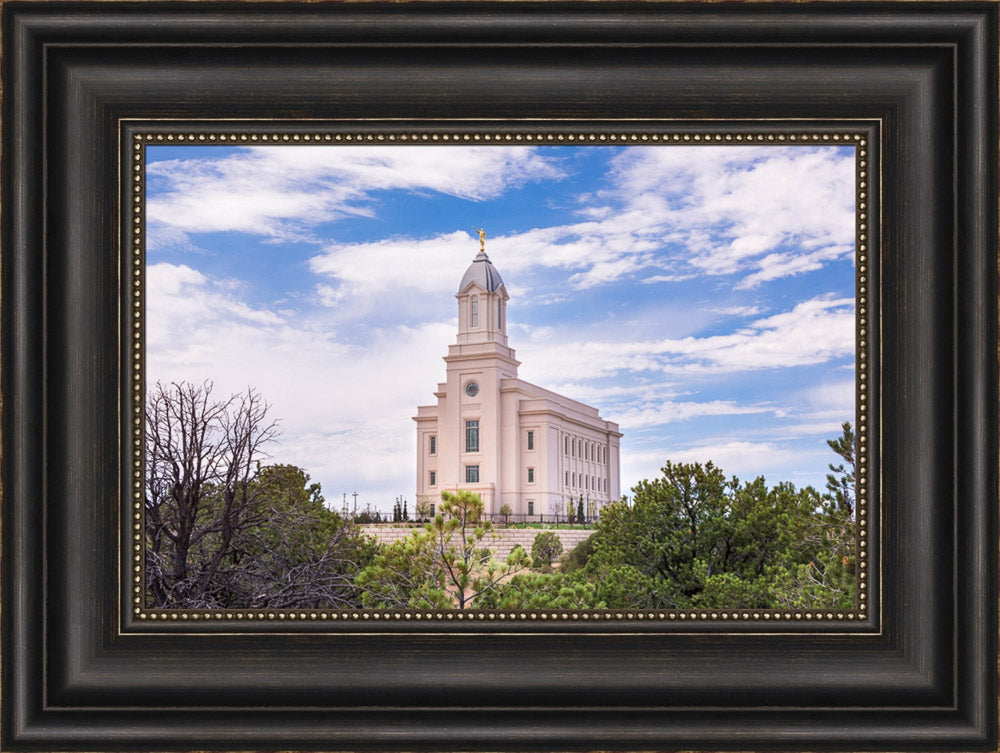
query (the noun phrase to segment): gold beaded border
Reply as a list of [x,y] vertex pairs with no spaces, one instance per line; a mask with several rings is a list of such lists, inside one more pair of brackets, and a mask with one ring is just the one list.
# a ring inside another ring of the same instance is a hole
[[[790,623],[845,623],[868,620],[869,610],[869,463],[869,386],[870,271],[870,146],[867,134],[851,130],[825,127],[817,130],[737,132],[715,130],[619,132],[607,131],[523,132],[387,132],[257,131],[147,130],[133,134],[129,158],[131,179],[130,202],[131,338],[132,446],[131,563],[128,577],[132,618],[142,622],[213,624],[238,622],[275,624],[328,622],[375,623],[592,623],[596,622],[697,623],[704,622],[773,624]],[[856,152],[856,510],[856,607],[852,610],[752,610],[736,609],[527,611],[523,610],[184,610],[146,609],[144,602],[143,472],[144,454],[144,374],[145,146],[158,144],[227,145],[296,144],[342,144],[346,143],[559,144],[712,144],[854,145]]]

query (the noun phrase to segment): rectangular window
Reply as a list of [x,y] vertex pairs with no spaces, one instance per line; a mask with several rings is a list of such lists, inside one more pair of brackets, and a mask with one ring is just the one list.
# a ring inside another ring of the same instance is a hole
[[569,472],[570,471],[565,471],[565,485],[569,486],[570,479]]
[[467,465],[465,468],[465,479],[466,483],[479,483],[479,465]]
[[576,475],[577,474],[573,473],[571,479],[572,477],[572,486],[576,487]]
[[429,438],[429,454],[433,455],[436,454],[436,450],[437,444],[436,439],[436,435],[431,435]]
[[429,485],[431,486],[435,486],[436,484],[436,471],[430,471],[429,474]]
[[534,431],[527,431],[527,450],[534,450]]
[[569,438],[564,436],[564,454],[569,454]]
[[574,458],[576,455],[576,441],[574,437],[571,442],[571,454]]
[[474,297],[471,300],[471,327],[478,327],[478,298]]
[[466,429],[465,452],[479,452],[479,420],[467,420],[465,424]]
[[585,459],[589,460],[590,458],[589,454],[590,448],[590,444],[586,443],[584,447],[584,455]]
[[533,515],[534,513],[534,500],[528,500],[527,503],[527,514],[529,515]]
[[534,473],[535,469],[532,467],[527,468],[528,483],[534,483],[535,478],[534,477]]
[[430,517],[434,517],[435,516],[435,512],[436,506],[433,502],[430,505]]

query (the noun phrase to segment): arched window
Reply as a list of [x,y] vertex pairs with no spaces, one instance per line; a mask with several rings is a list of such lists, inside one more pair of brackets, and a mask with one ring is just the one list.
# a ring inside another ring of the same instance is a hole
[[471,300],[471,327],[478,327],[478,297],[473,297]]

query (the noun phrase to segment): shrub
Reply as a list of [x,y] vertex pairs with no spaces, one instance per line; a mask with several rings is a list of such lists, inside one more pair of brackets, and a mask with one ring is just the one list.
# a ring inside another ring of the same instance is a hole
[[579,543],[563,557],[561,570],[568,573],[583,569],[587,564],[594,550],[594,537],[590,536]]
[[535,537],[531,551],[533,566],[537,568],[547,568],[551,566],[552,561],[558,557],[563,551],[563,546],[561,541],[556,533],[551,531],[542,531]]
[[477,607],[487,609],[575,609],[604,608],[605,604],[597,599],[594,585],[584,580],[558,573],[549,574],[533,573],[522,573],[514,576],[511,580],[485,595],[481,601],[477,601]]

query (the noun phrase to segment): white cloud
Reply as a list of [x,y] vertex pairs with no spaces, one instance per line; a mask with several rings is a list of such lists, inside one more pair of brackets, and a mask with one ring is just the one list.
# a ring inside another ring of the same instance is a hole
[[840,436],[845,420],[855,424],[856,386],[854,378],[845,380],[825,381],[788,396],[788,405],[793,406],[784,417],[789,421],[777,423],[765,432],[770,436],[787,441],[813,436],[821,437],[823,441]]
[[573,337],[571,329],[559,329],[549,341],[522,344],[522,358],[532,364],[533,377],[545,383],[562,381],[562,375],[573,374],[576,379],[598,378],[625,372],[699,373],[712,374],[730,373],[818,364],[854,353],[854,300],[822,296],[798,303],[792,310],[759,319],[732,334],[636,341],[620,339],[578,341]]
[[[612,189],[581,197],[580,221],[489,236],[488,251],[513,276],[537,267],[570,271],[569,285],[578,291],[636,275],[648,283],[683,282],[697,275],[742,274],[738,287],[749,288],[780,277],[812,271],[852,252],[854,229],[854,170],[852,161],[823,148],[722,146],[716,147],[657,146],[629,148],[612,161]],[[377,193],[381,190],[431,191],[475,201],[498,197],[507,190],[534,180],[561,178],[559,163],[527,147],[403,146],[265,146],[222,158],[155,162],[148,167],[152,190],[147,208],[150,248],[192,248],[188,232],[240,231],[278,240],[304,240],[322,244],[314,234],[318,224],[348,216],[374,216],[382,212]],[[458,231],[432,238],[393,237],[369,244],[328,244],[314,270],[349,282],[351,290],[362,296],[374,293],[379,281],[366,273],[373,258],[429,262],[406,286],[441,286],[443,247],[466,239],[466,233]],[[467,257],[474,243],[462,245],[461,257]]]
[[771,406],[742,405],[730,400],[692,401],[678,401],[664,400],[632,407],[612,413],[609,417],[620,425],[635,430],[705,416],[739,415],[769,413],[775,412]]
[[503,260],[504,269],[516,273],[538,266],[574,271],[568,281],[574,289],[584,289],[638,274],[645,283],[687,281],[698,275],[744,274],[737,288],[751,288],[767,281],[819,269],[829,262],[852,255],[854,236],[854,162],[825,148],[765,147],[695,147],[665,146],[628,149],[613,161],[613,188],[596,195],[580,196],[584,202],[600,202],[577,211],[586,221],[538,228],[490,238],[490,253]]
[[[254,309],[226,292],[230,286],[225,282],[214,283],[202,273],[185,265],[162,264],[148,265],[146,273],[147,308],[146,341],[147,353],[184,353],[190,363],[212,363],[213,358],[211,341],[204,338],[204,330],[216,321],[225,320],[234,332],[260,327],[279,328],[283,326],[282,316],[265,309]],[[178,337],[178,333],[186,333],[187,337]]]
[[628,149],[615,161],[616,181],[629,206],[642,206],[649,226],[660,229],[668,239],[681,240],[686,253],[692,253],[690,264],[708,274],[726,274],[757,269],[756,283],[775,278],[766,276],[773,268],[773,256],[766,265],[759,257],[783,252],[788,259],[800,253],[813,253],[810,263],[817,264],[838,256],[815,255],[817,247],[854,248],[854,163],[827,148],[726,146],[717,148],[672,146]]
[[177,227],[167,226],[160,223],[153,223],[152,227],[147,228],[146,239],[146,252],[178,251],[186,253],[206,253],[205,249],[200,248],[193,243],[185,232]]
[[717,313],[727,316],[734,316],[745,317],[754,316],[762,313],[762,308],[757,305],[745,305],[743,306],[735,306],[712,309]]
[[736,289],[753,289],[763,282],[795,276],[822,268],[827,262],[842,258],[853,259],[853,246],[830,246],[806,253],[788,252],[778,252],[769,254],[756,261],[757,271],[747,276],[736,285]]
[[151,190],[146,212],[153,246],[167,237],[178,238],[178,233],[236,231],[280,239],[311,239],[314,225],[347,216],[371,216],[375,210],[373,194],[380,190],[432,191],[473,200],[495,197],[509,187],[542,178],[557,178],[560,174],[554,164],[527,147],[464,147],[458,159],[454,147],[436,146],[257,146],[220,159],[197,158],[198,148],[192,147],[192,159],[152,162],[147,169]]
[[842,423],[846,420],[851,420],[853,425],[853,409],[850,413],[840,412],[832,413],[825,417],[818,415],[803,416],[804,420],[796,423],[784,424],[774,427],[766,432],[770,436],[786,441],[798,439],[805,437],[820,437],[824,440],[834,438],[840,435]]
[[[459,223],[423,237],[398,236],[354,243],[315,239],[318,224],[343,216],[379,214],[381,188],[441,193],[477,201],[529,180],[558,177],[557,167],[529,150],[479,149],[454,160],[454,148],[267,148],[212,162],[164,163],[149,176],[167,190],[150,201],[150,248],[193,250],[186,233],[236,230],[275,239],[307,239],[320,245],[309,263],[314,307],[300,312],[289,301],[251,307],[238,283],[211,277],[187,265],[153,264],[147,268],[149,309],[147,339],[149,379],[215,379],[220,395],[256,386],[273,405],[284,431],[275,459],[305,465],[331,498],[353,490],[387,499],[413,491],[413,415],[417,405],[433,403],[434,385],[445,376],[440,358],[455,335],[453,292],[479,241]],[[853,416],[853,380],[838,380],[787,396],[787,405],[740,398],[741,391],[724,391],[748,372],[824,364],[854,353],[854,300],[830,294],[780,306],[776,297],[765,308],[728,295],[697,306],[664,295],[647,308],[638,300],[616,321],[611,311],[597,323],[519,324],[516,306],[511,308],[511,343],[524,363],[522,377],[595,405],[625,430],[622,481],[648,476],[668,459],[712,459],[729,473],[756,475],[760,467],[776,468],[790,480],[825,467],[823,439],[838,435],[840,422]],[[669,285],[704,275],[733,274],[724,284],[747,289],[849,258],[853,248],[853,164],[816,149],[662,147],[625,153],[616,163],[612,189],[583,198],[574,222],[488,236],[487,248],[517,301],[536,305],[565,302],[581,290],[624,279]],[[715,432],[731,415],[733,423],[761,420],[767,428],[706,437],[694,420],[708,417]],[[684,422],[685,440],[659,438],[655,449],[633,443],[650,428]],[[361,319],[388,300],[404,326]],[[561,271],[559,289],[548,289],[529,273],[545,268]],[[720,316],[739,317],[741,329],[720,334]],[[790,448],[790,439],[815,436],[815,449]],[[711,380],[716,391],[701,390]]]
[[811,446],[791,446],[771,441],[731,439],[720,439],[688,446],[665,446],[656,449],[636,451],[624,448],[622,454],[622,492],[627,493],[640,479],[652,479],[661,476],[660,470],[667,460],[677,463],[706,463],[710,461],[724,472],[727,477],[736,476],[745,481],[764,474],[769,484],[789,481],[800,487],[809,484],[816,485],[832,456],[828,448],[818,442]]
[[599,261],[591,265],[586,271],[570,276],[569,283],[575,288],[580,290],[589,288],[604,283],[613,281],[644,266],[644,260],[637,256],[623,256],[610,261]]
[[494,259],[503,259],[503,270],[516,274],[537,267],[543,267],[579,271],[571,280],[572,287],[580,289],[611,280],[653,264],[660,244],[638,211],[625,214],[619,213],[610,219],[536,228],[518,233],[494,236],[488,240],[487,250]]
[[470,233],[457,230],[447,234],[421,240],[396,238],[367,243],[343,244],[330,244],[309,261],[310,269],[316,274],[336,282],[336,286],[324,283],[318,287],[325,305],[335,305],[349,299],[353,305],[361,304],[377,295],[392,291],[396,296],[399,292],[429,294],[456,293],[459,279],[455,272],[471,261],[470,250],[476,246]]
[[432,321],[413,327],[397,327],[380,330],[363,346],[341,342],[321,318],[299,315],[291,322],[267,310],[254,308],[230,296],[223,285],[186,266],[156,264],[147,270],[147,381],[213,380],[218,396],[242,391],[250,384],[271,404],[271,416],[280,419],[281,438],[271,451],[274,460],[302,465],[317,479],[323,479],[327,493],[354,489],[330,489],[330,485],[359,487],[365,493],[384,496],[412,490],[414,425],[410,419],[419,404],[432,403],[434,386],[445,375],[440,357],[455,331],[452,323]]
[[604,403],[624,398],[635,401],[670,400],[682,395],[679,383],[673,382],[641,383],[619,383],[607,385],[598,385],[591,382],[572,382],[550,384],[548,388],[561,394],[572,396],[576,399],[586,402],[591,401],[598,401]]
[[[276,461],[298,463],[323,483],[329,500],[359,489],[362,502],[383,503],[413,489],[413,421],[416,405],[433,403],[433,386],[445,376],[440,357],[454,337],[454,322],[442,321],[378,330],[364,346],[342,343],[321,317],[296,315],[294,321],[267,309],[248,306],[229,281],[216,281],[185,265],[157,264],[147,270],[149,296],[148,369],[149,380],[214,379],[219,395],[239,391],[252,383],[272,404],[272,415],[282,419],[282,437],[272,453]],[[816,332],[846,324],[849,343],[853,332],[852,301],[818,298],[752,323],[739,335],[640,342],[566,343],[555,353],[550,339],[560,337],[558,328],[537,327],[520,343],[543,370],[551,367],[554,380],[540,382],[572,397],[598,403],[606,417],[620,422],[627,435],[623,456],[623,484],[653,474],[665,460],[712,459],[729,473],[749,474],[785,463],[784,477],[794,481],[804,468],[822,467],[823,447],[801,456],[770,439],[735,439],[633,452],[628,444],[641,429],[706,416],[735,416],[778,412],[771,406],[684,397],[684,381],[595,384],[584,367],[598,351],[612,368],[647,368],[680,376],[691,363],[717,372],[813,362],[844,349],[837,339]],[[808,410],[795,415],[799,424],[818,423],[823,431],[818,441],[836,435],[844,410],[853,405],[850,380],[841,380],[802,392],[798,397]],[[805,428],[792,424],[774,438],[784,438]],[[774,350],[774,341],[782,342],[784,350]]]
[[689,280],[694,278],[698,275],[692,273],[686,274],[654,275],[644,277],[639,281],[645,284],[652,284],[666,282],[679,282]]
[[813,409],[813,415],[821,414],[826,415],[842,415],[841,423],[845,420],[853,420],[855,405],[856,381],[852,378],[835,381],[823,382],[804,391],[803,395],[805,403]]
[[707,444],[684,448],[675,449],[669,452],[669,459],[675,462],[697,462],[704,463],[711,461],[718,467],[722,468],[727,474],[744,476],[756,473],[758,469],[785,463],[796,458],[798,453],[771,442],[759,442],[734,440],[715,444]]

